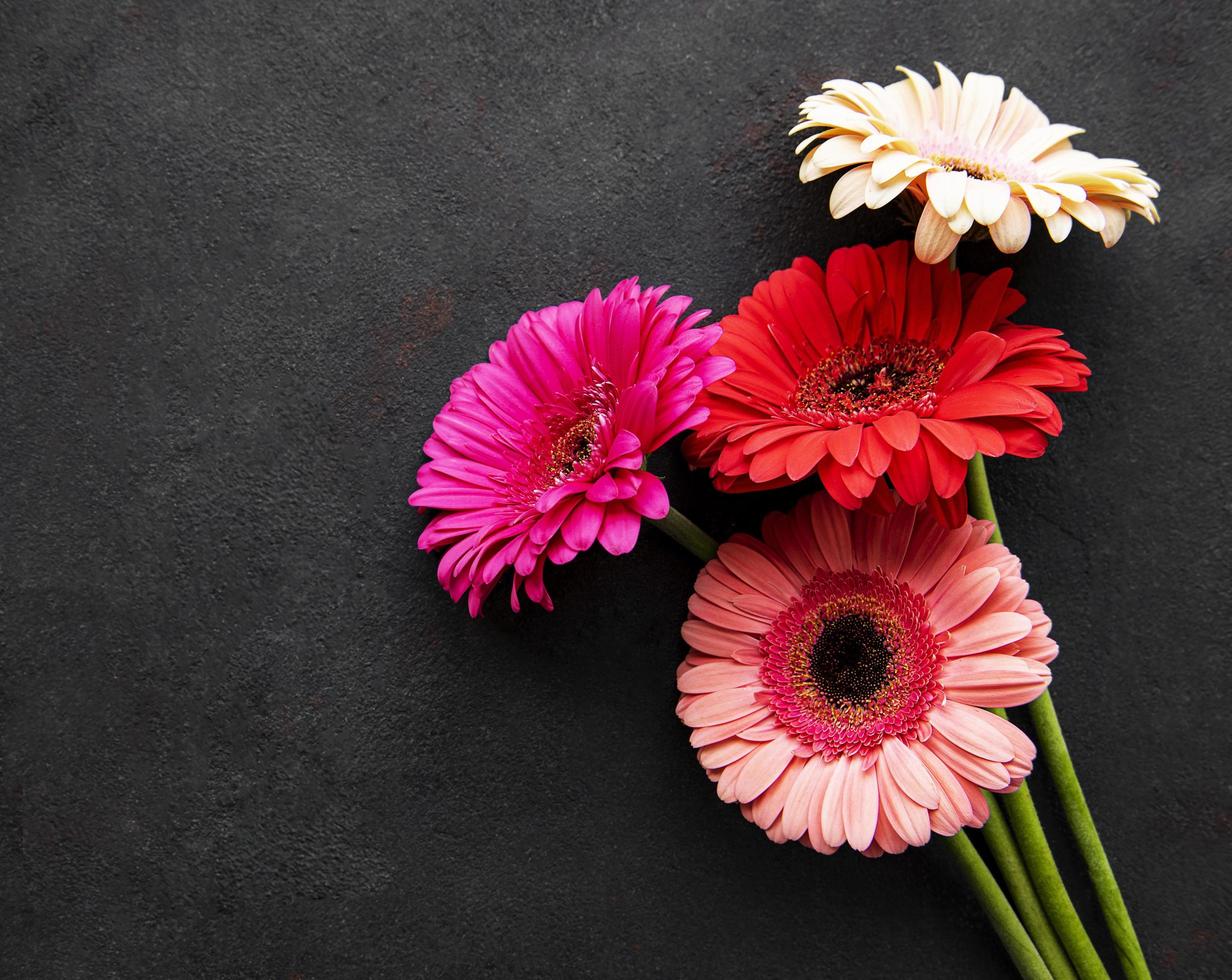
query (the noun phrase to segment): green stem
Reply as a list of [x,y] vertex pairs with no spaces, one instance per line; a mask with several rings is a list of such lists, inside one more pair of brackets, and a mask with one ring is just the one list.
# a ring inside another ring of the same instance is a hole
[[679,511],[672,507],[664,518],[651,520],[656,527],[702,561],[707,561],[715,557],[718,546],[716,541]]
[[1123,898],[1098,834],[1064,739],[1056,712],[1049,694],[1046,690],[1028,708],[1046,762],[1071,829],[1087,867],[1123,970],[1130,980],[1148,980],[1150,972]]
[[984,836],[1020,917],[1055,980],[1077,980],[1077,976],[1037,896],[1024,863],[996,796],[986,792],[985,796],[989,809],[989,817],[983,828]]
[[997,543],[1004,543],[991,495],[983,455],[977,452],[969,464],[966,485],[968,497],[968,509],[971,515],[979,519],[991,521],[994,527],[990,541]]
[[[1048,766],[1068,821],[1091,877],[1104,917],[1115,943],[1122,969],[1131,980],[1145,980],[1150,974],[1126,907],[1084,797],[1049,694],[1047,690],[1029,706],[1043,758]],[[1017,792],[1006,797],[1006,808],[1041,897],[1048,903],[1040,878],[1050,878],[1054,873],[1069,913],[1074,909],[1066,895],[1025,782]],[[982,456],[977,454],[970,462],[967,486],[970,513],[974,516],[994,522],[992,541],[1002,541]],[[1054,923],[1081,974],[1082,968],[1065,929],[1049,904]],[[1040,858],[1037,862],[1030,859],[1028,841]],[[1091,944],[1083,931],[1086,947]],[[1082,925],[1072,913],[1079,930]],[[1058,909],[1065,920],[1065,908]]]
[[1109,976],[1090,939],[1067,892],[1041,824],[1025,780],[1016,791],[1002,797],[1010,824],[1039,899],[1044,906],[1079,976],[1086,980],[1106,980]]
[[960,830],[955,836],[939,838],[947,842],[949,849],[1023,980],[1051,980],[1052,975],[992,874],[965,833]]

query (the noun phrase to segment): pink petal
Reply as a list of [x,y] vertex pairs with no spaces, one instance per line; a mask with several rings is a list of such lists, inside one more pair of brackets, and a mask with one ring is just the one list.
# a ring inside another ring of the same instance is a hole
[[939,805],[940,791],[924,763],[897,737],[887,737],[882,743],[882,758],[878,765],[884,765],[892,776],[896,785],[909,797],[917,803],[929,809],[934,809]]
[[724,660],[693,667],[678,677],[678,688],[683,693],[705,693],[747,686],[758,682],[760,672],[758,667],[740,665],[728,660]]
[[750,803],[768,789],[781,774],[793,757],[792,744],[794,740],[782,735],[773,741],[764,743],[750,755],[734,787],[736,798],[741,802]]
[[883,758],[875,766],[878,794],[882,820],[888,822],[895,832],[905,843],[916,846],[925,844],[930,836],[929,811],[910,798],[897,784]]
[[721,769],[746,756],[761,744],[734,737],[701,748],[698,752],[698,760],[706,770]]
[[928,719],[936,731],[960,748],[990,761],[1004,763],[1010,761],[1014,755],[1013,746],[1007,738],[986,720],[990,716],[988,712],[955,702],[949,702],[930,712]]
[[985,567],[968,574],[943,580],[928,598],[930,622],[934,631],[938,633],[944,632],[964,622],[976,612],[993,593],[1001,579],[999,572],[992,568]]
[[795,780],[784,803],[783,812],[783,831],[789,840],[798,840],[808,828],[809,815],[813,806],[815,794],[822,787],[824,762],[820,756],[815,755],[808,758]]
[[602,505],[583,500],[572,512],[561,527],[561,535],[565,544],[575,551],[585,550],[593,544],[602,524],[604,509]]
[[758,641],[749,635],[728,630],[692,618],[682,625],[681,634],[686,643],[701,652],[721,657],[733,657],[736,653],[748,650],[756,650]]
[[796,595],[797,587],[785,577],[782,570],[753,548],[729,541],[718,548],[719,559],[748,585],[770,597],[789,602]]
[[853,759],[849,766],[845,787],[843,817],[848,843],[855,850],[863,851],[873,842],[879,808],[879,798],[875,767],[865,769],[861,762]]
[[[685,724],[695,728],[716,725],[731,721],[747,714],[759,704],[757,691],[749,688],[740,688],[701,695],[697,700],[682,709],[678,709],[678,715]],[[1007,759],[1013,755],[1011,751]]]
[[669,502],[667,492],[659,478],[650,474],[645,474],[633,500],[633,507],[642,515],[651,519],[660,519],[666,516],[669,510]]
[[1022,614],[1013,612],[998,612],[979,616],[950,631],[950,638],[944,649],[946,657],[956,657],[993,650],[1027,636],[1031,629],[1030,620]]
[[608,505],[605,510],[602,525],[598,535],[599,544],[612,555],[621,555],[627,553],[633,549],[638,539],[641,523],[639,518],[624,506]]
[[833,763],[833,770],[826,786],[821,808],[821,824],[822,838],[827,846],[838,847],[847,841],[847,835],[844,828],[844,803],[846,782],[852,766],[849,757],[842,756]]
[[962,777],[990,790],[1002,789],[1009,785],[1010,777],[1006,766],[1001,763],[991,761],[962,749],[939,734],[935,734],[928,741],[927,745],[936,757],[958,776]]
[[956,701],[983,707],[1009,707],[1023,705],[1036,698],[1048,685],[1052,675],[1047,667],[1029,659],[998,654],[978,654],[947,661],[938,676],[949,697]]

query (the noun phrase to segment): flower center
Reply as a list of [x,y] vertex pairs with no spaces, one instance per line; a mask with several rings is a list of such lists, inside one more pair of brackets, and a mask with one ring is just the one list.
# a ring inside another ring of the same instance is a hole
[[877,341],[868,346],[843,348],[828,355],[801,378],[788,403],[789,411],[823,424],[838,426],[871,421],[880,416],[907,409],[929,416],[935,407],[935,386],[945,366],[942,352],[922,343]]
[[788,609],[777,618],[762,639],[762,681],[771,692],[771,705],[781,722],[805,744],[829,758],[866,752],[889,734],[913,738],[922,719],[942,691],[936,677],[942,661],[941,646],[929,627],[924,599],[878,570],[870,573],[819,571]]
[[985,180],[1005,180],[1009,179],[1005,173],[985,163],[956,156],[949,156],[938,153],[929,155],[930,160],[948,171],[964,171],[969,175]]
[[617,397],[615,387],[605,379],[596,378],[574,391],[557,397],[550,402],[535,407],[533,414],[518,430],[501,434],[507,446],[517,454],[517,461],[504,477],[511,500],[523,506],[530,506],[547,490],[571,479],[583,477],[599,447],[601,430],[608,422]]
[[859,705],[867,704],[884,685],[893,652],[887,647],[885,638],[878,630],[872,618],[859,612],[842,616],[824,625],[813,646],[810,670],[812,680],[829,701],[846,701]]
[[597,428],[597,419],[593,416],[587,416],[577,421],[562,433],[553,439],[548,453],[547,472],[557,479],[570,475],[576,467],[590,459]]
[[930,128],[928,132],[917,138],[916,142],[920,155],[948,171],[964,171],[970,176],[985,180],[1016,180],[1022,182],[1033,182],[1039,178],[1035,165],[1028,161],[1012,159],[1003,151],[987,144],[974,143],[959,139],[939,130]]

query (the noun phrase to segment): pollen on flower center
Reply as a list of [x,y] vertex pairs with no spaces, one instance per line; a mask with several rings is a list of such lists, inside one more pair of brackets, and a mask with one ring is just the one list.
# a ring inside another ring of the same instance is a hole
[[932,154],[929,158],[932,162],[949,171],[964,171],[969,175],[985,180],[1009,180],[1008,174],[982,162],[969,160],[961,157],[946,156],[941,154]]
[[981,180],[997,181],[1015,180],[1032,183],[1039,178],[1035,166],[1028,161],[1012,159],[1003,152],[987,144],[974,144],[955,138],[949,134],[934,130],[917,139],[917,146],[921,155],[947,171],[962,171]]
[[519,457],[504,478],[512,501],[530,506],[547,490],[571,479],[583,478],[594,458],[601,428],[610,416],[614,390],[611,384],[602,379],[596,379],[573,392],[558,397],[551,402],[538,408],[534,416],[525,423],[526,433],[520,433]]
[[937,675],[942,660],[940,644],[930,628],[924,599],[880,572],[818,572],[797,600],[775,621],[763,638],[762,680],[772,692],[771,706],[783,724],[801,740],[828,758],[867,751],[889,735],[911,738],[940,691]]
[[931,414],[936,400],[934,389],[944,367],[942,353],[929,346],[920,343],[878,341],[866,347],[847,347],[831,353],[802,377],[789,401],[788,410],[824,424],[842,425],[860,421],[870,421],[882,415],[908,408],[925,415]]
[[549,454],[548,471],[559,477],[570,474],[578,464],[584,463],[590,458],[597,427],[596,418],[586,417],[577,421],[553,440]]
[[507,481],[512,499],[527,505],[531,504],[548,489],[580,473],[594,452],[600,416],[596,412],[579,417],[573,416],[552,418],[540,422],[542,429],[526,446],[526,453],[508,473]]

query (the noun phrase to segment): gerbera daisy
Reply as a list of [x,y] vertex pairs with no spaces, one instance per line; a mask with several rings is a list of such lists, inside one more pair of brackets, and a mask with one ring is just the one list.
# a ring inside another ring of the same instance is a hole
[[988,543],[993,524],[970,519],[956,530],[937,525],[924,509],[896,501],[889,515],[846,511],[820,493],[803,500],[788,514],[770,514],[763,523],[763,540],[739,534],[723,545],[698,577],[682,634],[691,649],[678,670],[678,716],[693,729],[690,740],[723,801],[740,803],[743,813],[777,842],[796,840],[827,854],[844,844],[872,856],[926,843],[932,832],[951,836],[962,827],[981,826],[989,814],[981,791],[1011,792],[1030,771],[1035,747],[1015,726],[983,708],[1022,705],[1046,689],[1057,647],[1048,635],[1051,625],[1020,575],[1020,562],[1003,545]]
[[999,250],[1010,254],[1021,249],[1029,237],[1032,212],[1042,217],[1053,240],[1060,243],[1069,233],[1074,220],[1099,233],[1109,248],[1120,238],[1129,215],[1137,213],[1155,224],[1159,215],[1153,202],[1160,186],[1130,160],[1100,158],[1072,148],[1069,138],[1085,131],[1074,126],[1054,124],[1015,87],[1003,102],[1004,81],[996,76],[968,73],[962,83],[943,65],[937,64],[940,83],[935,89],[919,73],[899,67],[907,77],[886,87],[840,79],[825,83],[822,94],[808,98],[800,107],[801,120],[791,133],[820,128],[798,144],[797,153],[805,153],[799,176],[804,183],[852,166],[835,184],[830,201],[831,214],[838,219],[861,205],[879,209],[906,191],[922,206],[915,237],[916,256],[932,264],[944,260],[973,225],[986,226]]
[[722,322],[723,336],[713,350],[734,360],[737,369],[705,392],[699,402],[711,412],[684,444],[693,465],[708,466],[718,489],[738,492],[786,485],[816,472],[833,498],[852,509],[868,498],[886,504],[885,474],[908,504],[930,502],[939,517],[954,526],[966,517],[966,463],[976,453],[1037,457],[1062,426],[1061,414],[1043,391],[1085,390],[1089,369],[1055,329],[1015,324],[1008,319],[1025,301],[1009,284],[1010,269],[984,277],[914,260],[902,241],[875,249],[865,245],[834,251],[824,272],[810,259],[798,258],[789,269],[774,272]]
[[456,602],[467,592],[470,613],[475,616],[505,570],[513,568],[511,604],[518,611],[520,587],[531,600],[551,609],[543,578],[546,561],[563,564],[598,541],[611,554],[624,554],[635,545],[642,517],[661,518],[668,512],[668,496],[659,478],[643,470],[646,455],[686,428],[704,420],[708,410],[694,404],[700,390],[733,368],[728,359],[706,355],[719,336],[720,327],[695,328],[709,310],[682,317],[691,300],[683,295],[664,298],[667,285],[644,290],[628,278],[604,297],[595,289],[586,299],[527,313],[489,351],[489,359],[455,380],[423,450],[431,459],[418,470],[419,489],[410,495],[409,504],[437,510],[418,540],[421,550],[447,548],[438,566],[438,580]]

